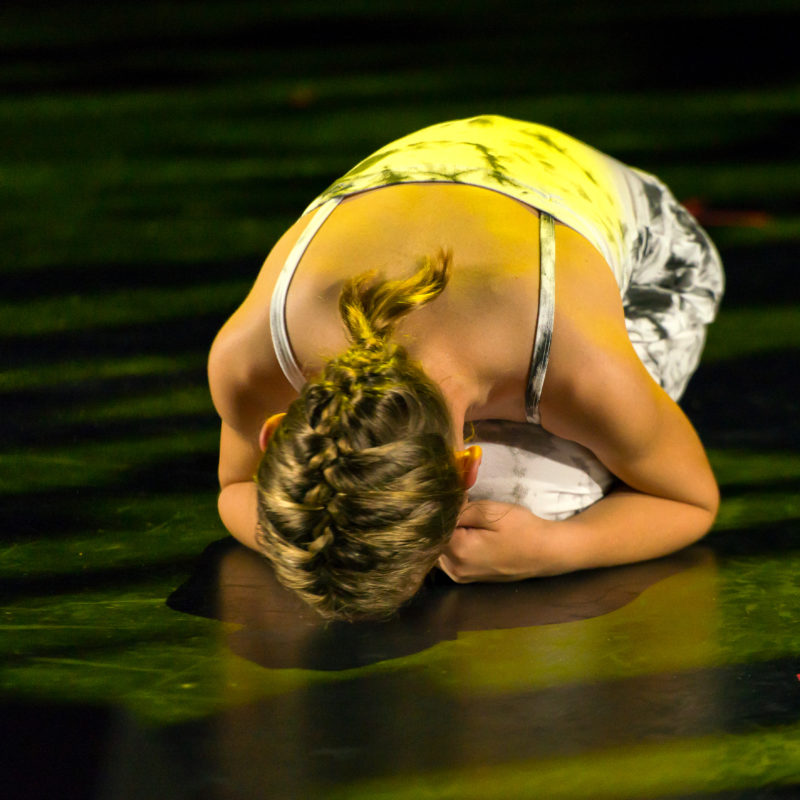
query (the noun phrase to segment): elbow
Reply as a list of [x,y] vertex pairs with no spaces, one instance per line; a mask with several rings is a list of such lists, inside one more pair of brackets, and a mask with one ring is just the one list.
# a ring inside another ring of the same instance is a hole
[[230,534],[243,544],[254,550],[260,550],[257,538],[257,498],[254,481],[229,484],[223,487],[218,497],[217,507],[221,521]]
[[696,538],[699,539],[708,534],[714,524],[718,514],[721,499],[718,485],[712,474],[707,490],[703,499],[696,504],[702,511],[702,524],[698,526],[699,530]]
[[709,481],[708,494],[706,506],[710,516],[710,520],[709,529],[716,518],[720,507],[721,497],[719,486],[713,473],[709,469]]
[[715,522],[720,507],[721,497],[719,488],[715,479],[713,485],[714,490],[711,504],[709,509],[711,516],[711,523]]
[[231,514],[231,499],[230,485],[222,486],[217,498],[217,509],[220,520],[228,531],[231,532],[231,527],[228,521],[229,521]]

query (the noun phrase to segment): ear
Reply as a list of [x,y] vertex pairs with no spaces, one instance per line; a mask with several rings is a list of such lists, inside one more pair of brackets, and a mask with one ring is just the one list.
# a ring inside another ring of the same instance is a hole
[[259,444],[262,452],[266,450],[269,441],[277,428],[287,413],[282,411],[281,413],[275,414],[268,418],[262,427],[259,436]]
[[482,451],[479,446],[473,445],[466,449],[455,453],[456,463],[460,473],[463,487],[468,490],[474,485],[477,479],[478,471],[482,457]]

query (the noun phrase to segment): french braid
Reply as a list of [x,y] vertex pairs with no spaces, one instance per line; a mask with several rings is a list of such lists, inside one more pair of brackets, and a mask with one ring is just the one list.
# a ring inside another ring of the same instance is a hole
[[349,280],[340,293],[339,307],[351,346],[326,364],[321,375],[308,382],[271,439],[257,471],[260,548],[272,562],[279,580],[328,617],[350,619],[388,616],[415,593],[453,531],[464,496],[454,458],[451,420],[440,390],[390,337],[396,324],[404,315],[436,298],[447,285],[451,257],[440,253],[437,259],[429,259],[408,279],[384,280],[373,272]]

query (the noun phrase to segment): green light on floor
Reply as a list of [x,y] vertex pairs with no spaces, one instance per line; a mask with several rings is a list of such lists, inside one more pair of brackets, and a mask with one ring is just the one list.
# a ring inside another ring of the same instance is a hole
[[326,796],[331,800],[414,800],[421,798],[465,800],[515,799],[582,800],[631,800],[643,798],[675,797],[690,792],[719,792],[733,789],[740,790],[768,785],[794,784],[800,771],[800,725],[739,735],[725,735],[675,741],[648,743],[586,753],[575,756],[412,775],[392,779],[366,781],[327,791]]

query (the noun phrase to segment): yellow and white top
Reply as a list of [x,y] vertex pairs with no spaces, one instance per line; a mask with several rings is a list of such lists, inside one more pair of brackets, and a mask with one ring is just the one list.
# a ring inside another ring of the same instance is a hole
[[630,262],[630,237],[635,235],[635,216],[625,175],[630,169],[614,159],[571,137],[547,126],[496,116],[479,116],[433,125],[398,139],[363,160],[312,202],[305,212],[314,210],[328,200],[391,184],[415,182],[440,182],[469,184],[498,191],[546,213],[580,233],[599,251],[612,269],[621,292],[625,293],[633,266]]

